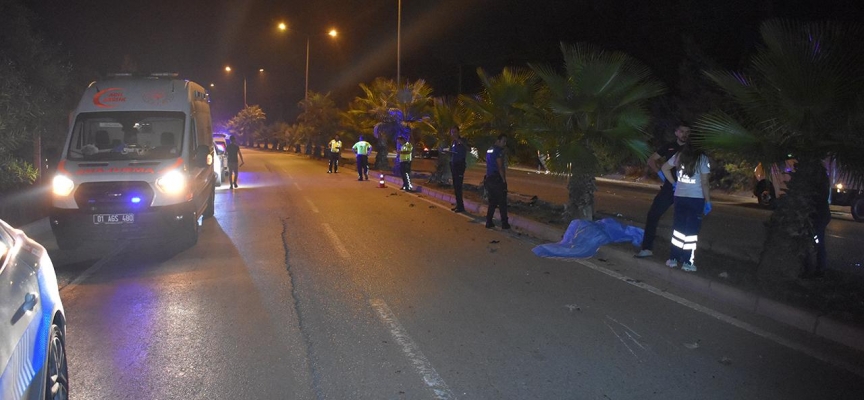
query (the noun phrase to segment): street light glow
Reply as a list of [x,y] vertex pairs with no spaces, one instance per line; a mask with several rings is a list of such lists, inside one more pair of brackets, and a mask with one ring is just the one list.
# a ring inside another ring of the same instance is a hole
[[230,66],[226,66],[225,69],[226,72],[231,72],[232,70]]
[[336,37],[338,34],[338,33],[335,29],[331,29],[328,33],[328,35],[332,37]]
[[284,22],[280,22],[278,25],[278,29],[283,31],[287,30],[287,26]]

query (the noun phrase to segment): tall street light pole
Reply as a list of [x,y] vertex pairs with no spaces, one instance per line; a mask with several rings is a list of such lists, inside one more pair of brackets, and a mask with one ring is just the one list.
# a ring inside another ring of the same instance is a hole
[[397,86],[396,90],[399,91],[401,87],[401,0],[398,0],[397,30]]
[[[243,98],[244,108],[248,107],[247,96],[247,78],[245,72],[243,75]],[[227,66],[224,68],[226,72],[230,73],[233,69],[229,66]],[[263,68],[259,68],[258,72],[263,74],[264,70]]]
[[[310,55],[310,51],[311,35],[306,34],[306,49],[305,72],[305,80],[304,101],[308,103],[309,85],[309,75]],[[288,28],[287,24],[281,21],[278,25],[278,29],[285,32]],[[335,29],[332,29],[326,34],[334,38],[339,34]]]

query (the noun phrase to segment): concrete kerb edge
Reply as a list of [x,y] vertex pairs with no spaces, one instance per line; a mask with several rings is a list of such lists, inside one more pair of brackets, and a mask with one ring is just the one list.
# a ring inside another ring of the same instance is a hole
[[[820,316],[815,313],[782,303],[693,274],[674,271],[662,264],[645,259],[633,258],[631,254],[612,247],[604,248],[605,253],[615,257],[620,262],[635,262],[653,275],[669,283],[696,293],[706,295],[723,302],[772,319],[787,325],[801,329],[815,335],[864,352],[864,329],[840,322],[825,316]],[[560,241],[564,231],[517,215],[510,215],[510,224],[539,238],[555,242]],[[453,203],[454,196],[421,186],[418,192]],[[485,214],[486,206],[465,199],[465,208],[479,214]],[[389,176],[385,176],[388,181],[401,184],[401,180]]]

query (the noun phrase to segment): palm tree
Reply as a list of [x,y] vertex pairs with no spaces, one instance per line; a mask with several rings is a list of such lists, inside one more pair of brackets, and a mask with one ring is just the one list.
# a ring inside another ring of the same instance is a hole
[[396,135],[409,129],[408,125],[419,120],[428,113],[428,108],[431,98],[432,88],[422,80],[411,82],[406,82],[401,90],[397,90],[395,81],[383,78],[377,78],[369,85],[359,84],[364,93],[364,97],[356,97],[351,103],[348,110],[343,115],[343,123],[354,129],[366,129],[371,126],[377,140],[374,144],[376,152],[376,159],[373,169],[384,170],[388,168],[387,158],[389,141],[394,140]]
[[310,92],[307,100],[303,100],[299,102],[300,106],[304,111],[297,117],[301,124],[309,128],[309,132],[314,132],[314,134],[310,139],[315,145],[324,144],[337,133],[340,127],[338,118],[340,111],[336,108],[335,103],[330,97],[330,93],[324,94],[314,92]]
[[523,141],[525,136],[524,122],[529,108],[535,101],[536,85],[536,76],[529,70],[507,67],[502,70],[501,74],[493,77],[488,75],[482,68],[478,68],[477,72],[484,89],[476,96],[459,95],[460,102],[470,111],[470,123],[463,127],[463,134],[472,139],[477,147],[484,149],[492,144],[500,134],[506,134],[513,143]]
[[[469,124],[471,114],[455,99],[443,97],[433,98],[428,118],[424,118],[421,125],[426,128],[421,131],[425,133],[423,139],[425,143],[432,145],[439,150],[439,156],[437,160],[435,172],[429,177],[429,182],[445,185],[450,183],[452,178],[449,165],[450,157],[449,153],[441,151],[451,140],[449,130],[455,126],[461,128]],[[468,162],[472,161],[474,157],[469,157]]]
[[533,116],[534,136],[540,151],[551,155],[547,165],[552,172],[570,173],[568,184],[569,199],[565,211],[569,217],[592,220],[594,212],[595,177],[599,167],[598,154],[631,155],[644,160],[648,154],[645,129],[650,121],[647,105],[648,100],[664,94],[664,86],[652,78],[650,70],[643,64],[623,53],[600,50],[587,44],[568,45],[561,43],[564,62],[564,74],[560,74],[552,67],[541,65],[530,65],[544,83],[539,98],[540,106]]
[[768,230],[758,269],[760,280],[765,284],[796,277],[807,248],[813,246],[814,228],[814,209],[828,204],[814,204],[814,199],[827,196],[817,182],[827,173],[822,163],[826,160],[835,161],[853,183],[860,185],[864,176],[864,122],[864,56],[860,49],[862,32],[859,28],[829,22],[805,23],[771,19],[761,26],[762,43],[750,60],[749,67],[743,72],[710,71],[705,74],[728,94],[734,105],[730,110],[709,112],[695,124],[695,141],[706,148],[728,150],[744,156],[753,163],[760,162],[764,165],[781,164],[791,155],[798,162],[788,184],[786,195],[780,198],[767,224]]

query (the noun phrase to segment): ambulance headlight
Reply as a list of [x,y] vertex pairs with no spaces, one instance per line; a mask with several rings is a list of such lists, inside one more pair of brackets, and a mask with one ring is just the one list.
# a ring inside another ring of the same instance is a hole
[[156,185],[158,189],[167,194],[179,194],[185,191],[187,184],[187,179],[184,173],[175,170],[167,173],[155,181]]
[[57,175],[53,178],[52,185],[53,193],[58,196],[67,196],[73,191],[74,187],[74,182],[68,177],[64,175]]

